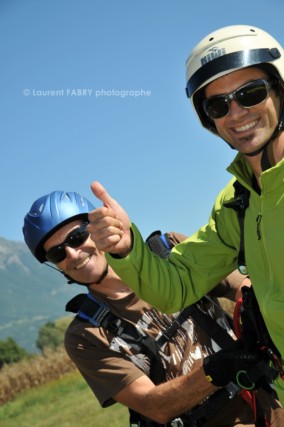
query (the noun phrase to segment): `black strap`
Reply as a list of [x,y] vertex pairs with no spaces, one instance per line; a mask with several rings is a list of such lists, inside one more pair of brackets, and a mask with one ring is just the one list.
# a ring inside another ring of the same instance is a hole
[[237,180],[236,180],[234,184],[235,192],[235,198],[233,201],[224,203],[225,207],[234,209],[237,213],[240,229],[240,246],[238,256],[238,268],[241,274],[247,274],[247,271],[245,257],[244,232],[244,226],[245,212],[249,204],[249,198],[250,194],[249,190],[245,187]]
[[[230,347],[234,341],[234,340],[225,329],[221,326],[208,314],[204,312],[199,308],[198,304],[194,304],[184,309],[179,315],[172,323],[167,330],[162,333],[157,342],[160,347],[165,343],[171,339],[174,334],[190,316],[204,331],[207,334],[222,348]],[[208,296],[203,298],[207,298],[212,303]]]
[[[233,398],[238,392],[237,388],[233,391],[233,395],[231,397],[231,393],[229,388],[223,388],[218,390],[201,405],[189,413],[184,416],[184,426],[197,427],[202,426],[205,422],[211,419],[218,411],[222,409],[222,408],[228,400]],[[234,386],[231,382],[229,386]]]

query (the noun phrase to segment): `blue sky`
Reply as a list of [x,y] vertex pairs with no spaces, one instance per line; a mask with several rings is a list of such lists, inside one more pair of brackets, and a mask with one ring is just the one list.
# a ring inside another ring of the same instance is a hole
[[91,192],[89,183],[98,179],[126,209],[145,237],[155,229],[174,230],[190,234],[207,221],[215,197],[231,176],[225,170],[235,154],[226,144],[202,128],[185,95],[185,61],[192,48],[211,31],[227,25],[248,24],[263,28],[284,44],[283,18],[284,12],[284,0],[215,1],[163,0],[0,0],[0,42],[1,76],[0,85],[1,195],[0,236],[10,240],[22,240],[23,217],[35,199],[54,190],[78,191],[98,205]]

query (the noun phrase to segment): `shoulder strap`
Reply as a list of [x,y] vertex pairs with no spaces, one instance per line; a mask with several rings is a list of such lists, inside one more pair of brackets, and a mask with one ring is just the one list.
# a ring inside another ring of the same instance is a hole
[[240,229],[240,247],[238,257],[238,268],[241,274],[247,274],[247,270],[245,258],[244,237],[244,226],[245,212],[249,204],[250,191],[245,187],[237,180],[236,180],[234,184],[235,192],[235,198],[233,201],[224,203],[225,207],[234,209],[237,213]]
[[193,305],[186,307],[179,315],[171,324],[167,330],[162,333],[156,343],[161,347],[172,338],[175,333],[190,316],[204,331],[210,338],[214,340],[217,345],[222,348],[230,347],[234,341],[233,339],[224,328],[217,323],[210,315],[202,311],[197,304],[193,304]]
[[93,326],[97,327],[101,326],[105,326],[112,321],[115,316],[113,316],[107,304],[103,303],[99,301],[89,292],[88,294],[79,294],[71,299],[66,305],[65,309],[66,311],[75,313],[83,320],[90,322]]

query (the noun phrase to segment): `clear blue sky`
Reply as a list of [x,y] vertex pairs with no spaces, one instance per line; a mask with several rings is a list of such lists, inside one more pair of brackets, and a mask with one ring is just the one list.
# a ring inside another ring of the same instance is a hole
[[[77,191],[94,201],[89,184],[98,179],[126,209],[145,237],[154,229],[174,230],[189,234],[207,221],[215,196],[231,177],[225,170],[235,153],[223,142],[202,128],[185,95],[185,61],[192,48],[208,33],[220,27],[236,24],[248,24],[263,28],[284,44],[283,18],[284,14],[284,0],[251,0],[230,2],[222,0],[76,0],[0,0],[0,54],[1,70],[0,89],[1,191],[0,236],[10,240],[22,240],[23,217],[35,199],[56,189]],[[134,90],[140,96],[124,96],[127,91],[132,95]]]

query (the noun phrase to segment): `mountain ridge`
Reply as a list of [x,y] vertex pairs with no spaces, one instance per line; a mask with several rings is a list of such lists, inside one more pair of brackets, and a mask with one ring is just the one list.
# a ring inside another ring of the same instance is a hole
[[37,336],[39,327],[46,322],[56,320],[57,318],[66,316],[65,307],[68,300],[78,293],[83,292],[82,288],[77,285],[68,285],[66,280],[63,276],[53,269],[44,264],[40,264],[32,255],[24,242],[13,241],[0,237],[0,279],[1,299],[0,322],[0,341],[9,337],[13,338],[19,345],[31,352],[36,352],[37,350],[35,343]]

